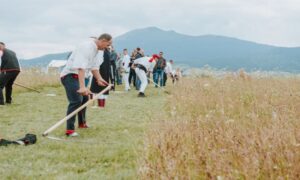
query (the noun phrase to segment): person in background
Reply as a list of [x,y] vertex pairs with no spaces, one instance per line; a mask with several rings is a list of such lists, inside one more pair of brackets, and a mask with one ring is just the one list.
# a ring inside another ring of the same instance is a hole
[[[129,74],[129,84],[130,84],[132,83],[134,87],[136,84],[136,74],[134,69],[132,68],[131,67]],[[131,57],[129,66],[132,67],[132,65],[135,59],[136,53],[137,55],[137,51],[135,48],[132,53],[130,59]]]
[[170,60],[170,61],[166,63],[166,66],[164,70],[164,81],[163,85],[165,86],[169,75],[172,79],[174,84],[174,80],[173,76],[174,76],[172,65],[173,65],[173,60]]
[[[108,84],[101,76],[99,72],[99,67],[102,62],[99,57],[99,50],[103,50],[112,44],[112,36],[106,33],[101,35],[96,39],[92,38],[85,42],[78,45],[76,49],[73,51],[60,75],[62,84],[64,86],[69,103],[67,111],[67,115],[71,113],[77,109],[82,105],[83,97],[89,95],[90,91],[85,85],[85,78],[86,72],[91,71],[98,85],[103,86],[107,86]],[[66,131],[66,135],[71,137],[75,137],[79,135],[75,130],[75,115],[67,121]]]
[[[139,47],[136,48],[136,53],[134,59],[138,59],[142,57],[144,57],[144,51]],[[141,82],[138,76],[136,76],[135,84],[136,90],[139,90],[141,85]]]
[[5,44],[2,42],[0,42],[0,54],[1,58],[0,69],[0,105],[4,105],[4,101],[3,90],[5,86],[5,100],[6,104],[11,104],[12,102],[12,94],[14,81],[15,81],[20,72],[20,67],[18,59],[15,52],[11,50],[6,48]]
[[182,76],[181,70],[178,68],[177,67],[175,74],[175,81],[179,81],[179,80]]
[[[159,55],[159,59],[158,59],[156,64],[153,70],[153,81],[157,84],[158,84],[162,87],[163,86],[164,78],[163,79],[164,75],[164,70],[166,65],[166,61],[163,56],[163,52],[160,52]],[[157,82],[160,80],[160,83]],[[156,88],[158,86],[156,85],[155,85]]]
[[[110,79],[112,83],[113,81],[111,78],[111,73],[112,69],[111,67],[110,52],[108,47],[107,49],[105,49],[102,55],[103,63],[98,67],[101,75],[106,82],[109,82]],[[91,83],[91,87],[90,89],[94,95],[95,94],[100,93],[105,87],[98,84],[96,78],[93,78]],[[98,105],[100,108],[104,108],[105,106],[105,102],[109,94],[109,91],[106,92],[98,98]]]
[[112,46],[107,50],[110,50],[110,58],[111,76],[112,84],[114,85],[112,89],[113,90],[115,89],[116,79],[116,62],[118,58],[118,55],[115,51],[113,46]]
[[123,56],[122,61],[123,69],[122,67],[123,71],[123,75],[122,73],[124,83],[125,85],[125,91],[129,91],[130,89],[129,83],[129,79],[130,65],[129,67],[130,59],[130,55],[129,57],[127,49],[124,49],[123,52]]
[[147,78],[147,72],[151,72],[153,69],[155,65],[157,60],[159,57],[159,56],[155,54],[151,56],[153,57],[142,57],[138,59],[135,60],[133,65],[132,66],[135,70],[137,75],[141,81],[141,88],[140,86],[138,97],[145,97],[145,96],[144,92],[146,88],[148,83]]
[[117,85],[121,85],[122,83],[122,72],[121,72],[123,64],[122,66],[122,54],[120,53],[119,52],[118,57],[116,64],[116,77]]

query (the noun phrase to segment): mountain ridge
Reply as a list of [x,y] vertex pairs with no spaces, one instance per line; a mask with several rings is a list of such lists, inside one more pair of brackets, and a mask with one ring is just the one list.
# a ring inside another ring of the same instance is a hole
[[[196,36],[181,34],[171,30],[163,30],[156,27],[149,27],[132,30],[114,38],[114,44],[115,48],[118,52],[122,52],[123,48],[127,48],[130,52],[137,47],[141,47],[145,50],[145,54],[149,55],[163,51],[167,59],[173,59],[176,63],[186,64],[192,67],[200,67],[207,65],[217,68],[225,68],[229,70],[236,70],[242,68],[249,70],[257,69],[260,70],[274,70],[292,72],[300,72],[300,47],[283,47],[264,44],[236,38],[209,34]],[[44,57],[40,59],[46,59]],[[38,58],[34,59],[37,61]]]

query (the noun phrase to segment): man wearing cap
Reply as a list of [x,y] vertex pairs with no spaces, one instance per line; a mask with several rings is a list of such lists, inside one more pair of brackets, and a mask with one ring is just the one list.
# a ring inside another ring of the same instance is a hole
[[4,105],[3,88],[5,87],[6,104],[11,104],[12,102],[12,88],[13,84],[17,77],[20,72],[20,66],[15,52],[6,48],[4,43],[0,41],[0,55],[1,59],[0,70],[0,105]]
[[139,91],[138,97],[145,97],[145,96],[144,92],[146,88],[148,83],[147,76],[147,72],[151,72],[153,69],[155,65],[157,60],[159,57],[159,56],[155,54],[151,57],[144,57],[136,59],[133,64],[133,68],[135,68],[135,71],[141,82],[141,85]]
[[[79,45],[72,53],[68,60],[66,65],[60,75],[62,83],[65,89],[69,103],[67,111],[68,115],[81,106],[83,97],[89,95],[90,93],[89,89],[85,85],[85,75],[87,71],[91,71],[94,77],[99,85],[104,86],[109,85],[101,76],[99,72],[99,67],[102,62],[101,61],[103,53],[99,53],[99,51],[104,49],[111,45],[112,41],[112,36],[108,34],[102,34],[98,39],[92,38],[85,42]],[[74,137],[79,135],[75,131],[75,115],[67,121],[66,134],[68,136]]]

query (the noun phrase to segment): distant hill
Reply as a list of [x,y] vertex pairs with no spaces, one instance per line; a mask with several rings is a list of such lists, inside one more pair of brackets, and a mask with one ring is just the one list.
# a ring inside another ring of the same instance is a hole
[[226,68],[230,70],[236,70],[240,68],[244,68],[248,70],[258,69],[263,70],[276,70],[292,72],[300,72],[300,48],[290,48],[270,46],[243,40],[221,36],[210,35],[196,36],[192,36],[180,34],[173,31],[166,31],[153,27],[149,28],[134,30],[116,38],[114,43],[118,51],[125,47],[131,50],[139,46],[146,50],[147,55],[148,54],[156,53],[163,50],[167,59],[172,59],[176,62],[183,63],[193,67],[200,67],[207,65],[217,68]]
[[[115,38],[114,41],[114,45],[117,51],[121,52],[124,47],[131,51],[137,47],[143,48],[146,52],[149,55],[163,51],[167,59],[173,59],[175,62],[188,65],[192,67],[201,67],[205,65],[208,65],[215,68],[225,68],[229,70],[236,70],[242,68],[249,70],[274,70],[292,72],[300,72],[300,47],[291,48],[271,46],[233,38],[213,35],[193,36],[185,35],[177,33],[174,31],[165,31],[155,27],[151,27],[147,28],[133,30]],[[52,57],[58,59],[68,53],[57,54],[57,56],[54,54],[34,59],[33,65],[39,61],[44,61],[48,60]]]
[[35,58],[26,60],[20,60],[20,63],[22,67],[45,67],[49,64],[51,60],[62,60],[67,59],[68,56],[70,52],[63,52],[65,53],[50,54]]

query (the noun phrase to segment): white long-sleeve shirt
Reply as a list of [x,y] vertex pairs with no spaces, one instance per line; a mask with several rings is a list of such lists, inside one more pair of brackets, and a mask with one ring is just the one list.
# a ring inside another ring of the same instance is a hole
[[166,65],[165,70],[164,68],[165,73],[170,74],[174,73],[173,72],[172,65],[170,62],[167,62]]
[[84,69],[87,75],[91,70],[98,70],[103,61],[103,51],[99,51],[96,44],[93,39],[88,39],[90,40],[81,44],[73,51],[60,75],[62,77],[68,74],[78,74],[78,69]]
[[142,57],[140,58],[139,58],[135,60],[134,59],[134,64],[139,64],[144,66],[147,70],[148,71],[153,71],[153,69],[156,63],[156,61],[151,61],[153,62],[148,61],[153,57]]
[[127,53],[127,55],[124,55],[122,59],[122,66],[125,70],[125,71],[127,74],[130,70],[129,64],[130,62],[130,57]]

